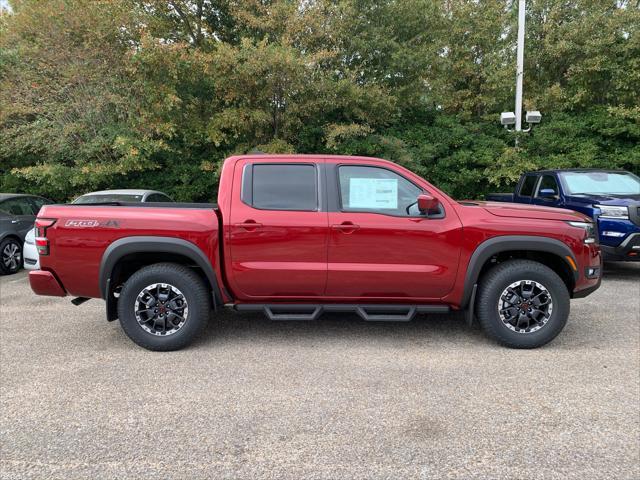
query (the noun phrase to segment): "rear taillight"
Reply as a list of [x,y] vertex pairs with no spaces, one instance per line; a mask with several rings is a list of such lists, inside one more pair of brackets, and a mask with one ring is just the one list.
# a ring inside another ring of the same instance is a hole
[[37,218],[35,222],[36,233],[36,237],[46,237],[46,230],[50,227],[56,223],[56,219]]
[[46,232],[48,228],[55,224],[56,220],[54,219],[37,218],[35,222],[35,228],[36,232],[35,244],[39,255],[44,256],[49,255],[49,241],[46,237]]
[[39,255],[41,256],[45,256],[49,254],[49,243],[48,239],[40,237],[37,237],[35,240],[36,247]]

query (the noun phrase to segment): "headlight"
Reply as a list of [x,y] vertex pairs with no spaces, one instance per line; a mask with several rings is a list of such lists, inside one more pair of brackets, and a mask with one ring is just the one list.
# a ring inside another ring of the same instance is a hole
[[581,228],[585,230],[585,234],[584,243],[587,244],[595,243],[596,240],[595,235],[595,231],[594,224],[590,222],[567,221],[568,224],[574,227]]
[[618,206],[614,206],[600,205],[596,204],[595,207],[600,209],[601,213],[600,216],[601,218],[624,219],[629,219],[628,211],[628,207]]

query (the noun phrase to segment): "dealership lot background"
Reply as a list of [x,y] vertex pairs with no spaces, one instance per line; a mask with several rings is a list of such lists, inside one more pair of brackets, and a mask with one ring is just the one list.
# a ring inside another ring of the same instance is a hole
[[0,475],[2,479],[49,478],[339,478],[640,478],[640,265],[612,264],[606,270],[602,287],[593,296],[573,302],[568,326],[551,345],[532,351],[507,350],[484,339],[477,326],[469,330],[460,316],[423,316],[411,323],[368,324],[352,316],[327,316],[317,322],[270,322],[259,315],[227,313],[211,324],[206,335],[188,350],[159,354],[132,347],[117,324],[105,322],[102,301],[92,301],[75,308],[68,300],[32,295],[25,273],[0,278],[0,366],[1,370]]

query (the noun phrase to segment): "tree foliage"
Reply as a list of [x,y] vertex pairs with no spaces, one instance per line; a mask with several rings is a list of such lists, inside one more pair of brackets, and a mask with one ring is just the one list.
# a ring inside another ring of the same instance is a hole
[[11,13],[0,16],[0,191],[32,191],[61,201],[98,188],[139,187],[160,189],[180,200],[211,200],[215,197],[220,161],[230,154],[259,150],[267,152],[323,152],[380,156],[406,165],[457,197],[476,197],[492,189],[509,187],[525,169],[579,166],[640,169],[640,8],[624,0],[528,0],[524,106],[543,111],[544,121],[514,149],[514,137],[498,125],[498,112],[513,109],[517,2],[498,0],[220,0],[112,0],[104,3],[87,0],[13,0]]

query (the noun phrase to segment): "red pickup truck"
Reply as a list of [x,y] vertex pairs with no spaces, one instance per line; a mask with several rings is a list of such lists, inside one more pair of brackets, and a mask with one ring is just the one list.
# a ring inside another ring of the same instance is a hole
[[568,319],[570,298],[584,297],[599,287],[601,278],[601,256],[590,218],[569,210],[505,203],[457,202],[420,177],[396,164],[376,158],[319,155],[242,155],[226,159],[221,174],[217,204],[164,204],[46,205],[40,210],[36,224],[41,270],[29,272],[30,285],[37,295],[74,296],[76,305],[91,297],[106,299],[107,320],[118,319],[127,335],[136,343],[151,350],[174,350],[185,346],[199,334],[215,311],[228,306],[240,311],[261,311],[273,320],[313,320],[324,312],[354,312],[369,321],[411,320],[416,314],[464,309],[468,322],[476,318],[489,336],[510,347],[531,348],[545,344],[559,334]]

